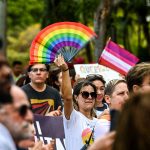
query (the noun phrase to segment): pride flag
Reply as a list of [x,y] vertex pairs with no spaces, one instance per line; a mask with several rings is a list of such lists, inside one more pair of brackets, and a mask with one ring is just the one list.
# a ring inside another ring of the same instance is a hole
[[120,73],[121,74],[126,75],[130,68],[134,66],[139,60],[138,58],[129,52],[125,49],[121,47],[115,43],[113,41],[109,40],[106,45],[102,53],[100,58],[99,59],[99,64],[103,65],[112,69]]

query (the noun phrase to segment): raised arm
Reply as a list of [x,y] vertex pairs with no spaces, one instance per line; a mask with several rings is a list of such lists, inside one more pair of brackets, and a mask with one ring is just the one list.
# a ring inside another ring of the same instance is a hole
[[68,66],[64,60],[63,56],[62,55],[58,55],[58,56],[59,57],[55,58],[54,62],[60,69],[61,67],[62,73],[62,94],[64,101],[64,112],[66,119],[68,119],[69,121],[71,113],[73,109],[72,91],[71,81],[70,79]]

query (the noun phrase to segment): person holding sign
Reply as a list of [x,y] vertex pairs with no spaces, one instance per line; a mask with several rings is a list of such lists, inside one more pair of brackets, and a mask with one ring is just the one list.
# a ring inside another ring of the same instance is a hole
[[[58,55],[58,57],[56,57],[54,61],[57,66],[61,68],[62,72],[62,93],[64,101],[64,114],[63,118],[65,134],[66,149],[69,150],[79,150],[83,149],[89,145],[93,143],[93,142],[96,138],[101,136],[108,132],[110,126],[109,122],[104,122],[94,117],[93,111],[97,95],[96,93],[96,89],[95,85],[88,81],[82,81],[75,84],[73,91],[73,96],[72,94],[72,90],[68,67],[62,55]],[[77,106],[76,111],[74,107],[73,102],[75,102]]]

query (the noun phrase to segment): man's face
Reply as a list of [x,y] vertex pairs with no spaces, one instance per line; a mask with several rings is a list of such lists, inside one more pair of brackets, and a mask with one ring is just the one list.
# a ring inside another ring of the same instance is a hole
[[13,71],[16,76],[19,76],[22,72],[22,65],[18,64],[17,64],[13,67]]
[[43,64],[36,64],[34,65],[33,65],[30,72],[29,73],[29,77],[31,80],[31,82],[39,84],[40,83],[45,83],[45,82],[48,77],[48,72],[45,65]]
[[128,98],[129,94],[127,86],[127,84],[123,82],[121,83],[120,83],[116,85],[112,94],[110,97],[110,105],[111,109],[114,109],[121,110],[123,105]]
[[13,98],[13,104],[14,108],[8,117],[7,122],[8,125],[7,126],[9,129],[14,138],[17,142],[22,140],[24,139],[28,139],[33,138],[33,131],[31,127],[31,124],[33,120],[33,115],[30,109],[29,108],[30,106],[26,96],[24,92],[19,87],[13,86],[11,88],[11,94]]
[[97,92],[97,97],[96,101],[97,103],[102,102],[102,101],[104,97],[104,93],[105,87],[103,83],[99,80],[95,80],[94,82],[93,80],[93,84],[96,86]]
[[10,76],[12,72],[10,67],[6,65],[3,65],[0,69],[0,79],[1,81],[6,80],[7,80],[9,76]]
[[12,71],[10,67],[6,65],[2,65],[4,66],[1,66],[0,71],[0,83],[4,90],[5,89],[7,92],[9,90],[11,85],[12,79]]
[[137,84],[133,85],[133,93],[136,93],[141,92],[141,93],[145,92],[150,91],[150,75],[146,75],[143,79],[143,81],[141,85],[135,85]]
[[148,75],[144,77],[142,85],[140,87],[140,91],[143,92],[150,91],[150,75]]

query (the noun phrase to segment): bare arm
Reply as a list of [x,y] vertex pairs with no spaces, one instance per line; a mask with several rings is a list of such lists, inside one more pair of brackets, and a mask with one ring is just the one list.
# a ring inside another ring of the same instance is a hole
[[62,94],[64,101],[64,112],[66,119],[68,119],[69,121],[71,113],[73,109],[72,91],[71,81],[70,79],[68,66],[64,60],[63,56],[62,55],[58,55],[57,59],[56,57],[54,61],[56,65],[60,68],[61,68],[62,72]]

